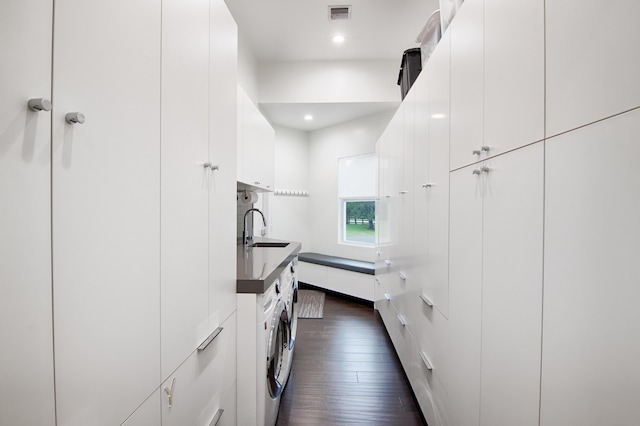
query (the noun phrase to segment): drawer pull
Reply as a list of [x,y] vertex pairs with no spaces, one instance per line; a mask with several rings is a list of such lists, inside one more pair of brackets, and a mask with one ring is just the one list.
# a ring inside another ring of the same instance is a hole
[[220,420],[224,412],[224,410],[219,408],[215,415],[211,422],[210,421],[209,426],[216,426]]
[[197,348],[199,352],[200,351],[205,350],[214,339],[223,331],[223,327],[218,327],[218,328],[214,330],[212,334]]
[[44,111],[50,111],[52,106],[50,101],[44,98],[35,98],[28,101],[28,105],[29,109],[35,112]]
[[431,371],[432,369],[433,371],[433,367],[431,363],[427,357],[424,353],[425,352],[420,351],[419,354],[426,368]]
[[391,260],[387,259],[386,258],[385,263],[387,266],[391,266],[392,263]]
[[401,272],[399,272],[398,275],[401,280],[406,281],[406,279],[407,279],[405,274]]
[[406,327],[407,323],[407,322],[404,316],[400,315],[397,316],[397,317],[400,323],[403,327]]
[[427,306],[432,307],[433,307],[433,303],[429,298],[422,294],[419,297]]
[[387,301],[391,301],[392,299],[391,295],[389,293],[385,293],[384,296],[385,297]]
[[173,393],[175,385],[176,378],[175,377],[172,379],[171,386],[172,387],[165,387],[164,390],[168,397],[168,407],[170,408],[172,407],[173,399]]

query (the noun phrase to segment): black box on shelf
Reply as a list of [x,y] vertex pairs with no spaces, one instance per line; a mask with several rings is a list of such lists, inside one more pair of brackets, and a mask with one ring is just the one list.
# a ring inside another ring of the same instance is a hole
[[401,88],[401,95],[403,100],[421,71],[422,67],[421,52],[420,48],[407,49],[403,54],[397,83]]

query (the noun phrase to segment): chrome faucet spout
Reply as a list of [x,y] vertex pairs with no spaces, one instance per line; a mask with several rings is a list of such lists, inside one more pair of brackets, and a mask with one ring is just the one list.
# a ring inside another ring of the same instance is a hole
[[250,212],[257,212],[261,215],[263,223],[263,225],[266,229],[267,223],[266,219],[264,215],[259,209],[255,208],[250,208],[252,209],[247,210],[244,215],[244,222],[242,239],[245,246],[249,244],[249,240],[252,240],[252,235],[248,235],[247,232],[247,218]]

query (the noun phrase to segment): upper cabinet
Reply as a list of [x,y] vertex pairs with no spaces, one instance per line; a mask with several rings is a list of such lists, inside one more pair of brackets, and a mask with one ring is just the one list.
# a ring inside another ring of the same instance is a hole
[[274,165],[275,131],[257,107],[242,88],[238,85],[238,173],[237,180],[242,187],[263,192],[274,190]]
[[23,0],[0,2],[0,52],[2,64],[0,68],[0,342],[0,375],[2,382],[0,389],[0,425],[53,425],[55,421],[54,407],[51,271],[50,162],[51,150],[50,139],[51,109],[32,110],[27,106],[30,99],[44,98],[43,107],[51,100],[52,1]]
[[484,141],[489,157],[544,139],[544,2],[540,0],[484,0]]
[[640,106],[640,50],[634,42],[640,39],[640,27],[637,23],[640,12],[640,1],[587,2],[578,0],[546,2],[546,99],[547,103],[546,118],[547,122],[546,137],[552,136]]
[[483,47],[483,8],[484,0],[467,0],[457,13],[449,28],[451,38],[450,57],[451,114],[450,120],[450,170],[456,169],[479,160],[483,144],[483,92],[484,70]]
[[481,160],[544,139],[544,3],[540,0],[525,0],[518,2],[503,0],[466,0],[450,25],[451,43],[451,154],[450,165],[451,171]]

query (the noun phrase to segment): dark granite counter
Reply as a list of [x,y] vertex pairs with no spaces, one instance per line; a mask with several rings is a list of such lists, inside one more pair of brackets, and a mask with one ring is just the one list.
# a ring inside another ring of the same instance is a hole
[[289,243],[284,247],[256,247],[244,246],[240,244],[237,247],[237,293],[263,293],[274,281],[283,272],[285,267],[297,256],[301,248],[301,243],[292,241],[285,241],[266,238],[254,237],[253,243]]

